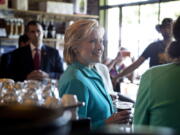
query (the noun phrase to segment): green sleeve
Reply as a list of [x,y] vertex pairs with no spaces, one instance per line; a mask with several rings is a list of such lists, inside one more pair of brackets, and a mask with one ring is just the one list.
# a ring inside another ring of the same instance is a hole
[[84,84],[79,80],[76,79],[72,80],[62,86],[60,84],[59,93],[61,98],[64,94],[72,94],[77,95],[78,101],[83,102],[85,102],[85,106],[81,107],[79,107],[78,112],[79,117],[82,118],[86,118],[87,116],[87,107],[89,99],[89,94],[88,89],[85,84]]
[[150,91],[151,75],[149,71],[147,72],[142,76],[139,88],[137,97],[135,107],[133,123],[135,125],[149,125],[149,112],[150,100],[149,102],[150,94],[149,96]]

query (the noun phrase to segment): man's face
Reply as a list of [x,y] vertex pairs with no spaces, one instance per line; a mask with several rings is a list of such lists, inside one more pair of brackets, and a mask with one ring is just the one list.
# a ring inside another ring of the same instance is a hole
[[173,22],[168,25],[162,27],[161,29],[161,33],[164,39],[169,39],[173,37]]
[[37,24],[38,25],[29,25],[27,35],[29,39],[30,43],[31,43],[35,46],[37,47],[38,46],[42,43],[43,37],[43,30],[41,25]]

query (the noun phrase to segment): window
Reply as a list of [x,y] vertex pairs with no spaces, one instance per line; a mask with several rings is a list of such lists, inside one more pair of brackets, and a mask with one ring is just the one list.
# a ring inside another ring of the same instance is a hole
[[111,8],[113,9],[108,9],[108,16],[107,21],[108,25],[107,26],[107,30],[108,42],[107,51],[109,58],[114,58],[116,55],[119,49],[119,29],[120,31],[119,26],[119,8]]
[[[120,1],[108,0],[108,4],[106,4],[110,7],[107,7],[100,11],[107,11],[106,14],[106,20],[107,20],[105,25],[107,29],[107,57],[111,58],[111,59],[115,57],[118,50],[119,45],[126,48],[130,51],[131,51],[132,55],[136,59],[140,56],[146,47],[152,42],[156,40],[161,39],[161,35],[156,31],[155,26],[162,21],[163,18],[168,17],[175,19],[180,15],[180,8],[177,6],[180,5],[180,1],[175,1],[163,2],[159,3],[139,4],[134,5],[136,6],[129,5],[125,5],[121,6],[116,4],[122,4],[122,2]],[[137,71],[138,71],[140,75],[149,68],[149,64],[147,60]],[[169,9],[168,11],[167,13],[167,9]],[[112,5],[114,6],[109,6]]]

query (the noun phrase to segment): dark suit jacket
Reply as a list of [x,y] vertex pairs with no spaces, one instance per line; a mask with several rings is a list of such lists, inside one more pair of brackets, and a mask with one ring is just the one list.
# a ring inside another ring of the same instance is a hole
[[[30,45],[20,48],[18,48],[15,52],[13,58],[13,65],[12,63],[13,71],[12,78],[16,81],[24,81],[29,73],[33,71],[34,69],[33,60]],[[44,45],[43,44],[41,51],[41,69],[49,74],[50,78],[59,79],[61,74],[63,73],[63,63],[58,51],[55,49],[51,47]]]
[[12,70],[11,66],[13,53],[15,51],[10,51],[12,52],[5,53],[1,56],[0,63],[0,78],[11,78],[11,71],[12,73],[11,68]]

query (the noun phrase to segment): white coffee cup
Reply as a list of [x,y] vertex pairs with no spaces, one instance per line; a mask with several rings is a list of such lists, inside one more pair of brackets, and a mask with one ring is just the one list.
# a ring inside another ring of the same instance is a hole
[[[77,96],[75,95],[68,94],[64,94],[61,100],[62,105],[66,107],[69,106],[76,105],[78,102]],[[79,118],[77,112],[78,111],[77,108],[74,108],[69,110],[71,112],[72,116],[71,120],[72,119],[73,120],[77,120]]]
[[64,94],[61,100],[63,106],[69,106],[74,105],[78,103],[78,100],[76,95],[66,94]]

